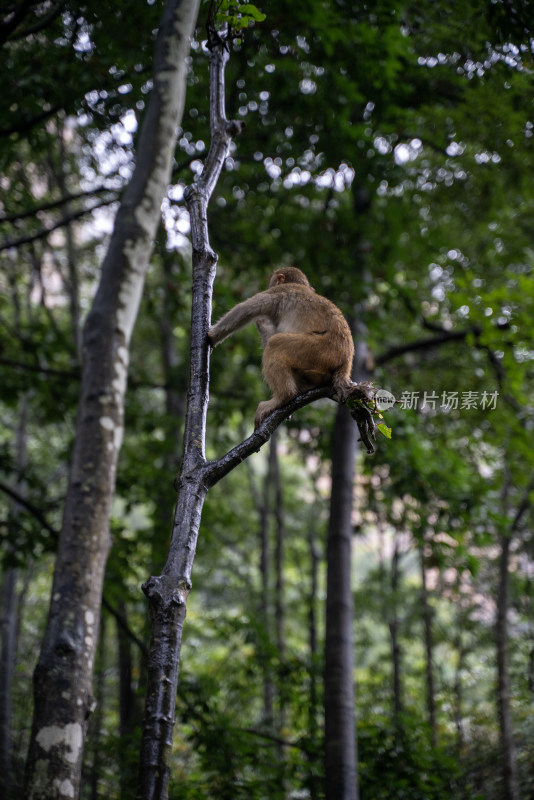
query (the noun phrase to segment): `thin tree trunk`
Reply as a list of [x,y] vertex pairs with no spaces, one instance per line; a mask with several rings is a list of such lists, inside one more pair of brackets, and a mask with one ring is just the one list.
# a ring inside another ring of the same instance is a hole
[[[271,437],[269,457],[270,463],[270,470],[273,491],[272,495],[275,524],[275,618],[276,642],[279,655],[279,662],[283,663],[285,655],[284,582],[283,564],[284,560],[284,538],[283,497],[278,450],[278,430]],[[277,687],[278,697],[278,715],[277,724],[278,728],[281,732],[286,727],[286,693],[283,678],[279,674]],[[281,743],[278,747],[278,757],[281,762],[285,761],[287,749]]]
[[[132,642],[123,625],[117,624],[117,633],[119,676],[119,732],[120,736],[119,753],[121,800],[135,796],[137,774],[131,756],[135,733],[136,713],[136,698],[132,686],[133,665],[132,650]],[[121,601],[118,609],[122,620],[127,624],[127,611],[125,602]]]
[[[317,631],[317,616],[318,580],[319,554],[316,542],[316,533],[313,521],[310,522],[308,539],[310,560],[310,584],[308,621],[309,655],[310,669],[309,676],[310,684],[308,714],[308,734],[311,744],[316,743],[318,727],[317,723],[318,703],[318,695],[316,667],[318,658]],[[311,800],[318,800],[320,789],[317,773],[314,768],[313,759],[310,758],[310,768],[308,780],[308,786]]]
[[310,729],[310,737],[314,740],[317,730],[317,722],[316,718],[317,710],[317,698],[318,694],[315,667],[318,656],[317,616],[318,578],[320,556],[316,542],[316,532],[313,524],[310,524],[309,535],[310,575],[310,587],[309,600],[308,623],[309,649],[311,670],[310,671],[310,721],[309,725]]
[[[359,440],[358,430],[345,407],[338,407],[336,414],[332,443],[332,487],[327,545],[327,590],[325,632],[325,668],[324,691],[325,731],[325,800],[358,800],[357,751],[355,704],[353,638],[353,602],[351,581],[352,525],[354,466]],[[365,382],[370,377],[367,368],[368,356],[364,327],[357,321],[355,327],[356,343],[353,373]]]
[[[64,228],[65,232],[68,274],[67,280],[65,281],[69,298],[72,333],[77,359],[81,361],[82,349],[81,322],[79,291],[79,283],[75,243],[72,223],[68,222]],[[65,171],[66,156],[65,139],[65,126],[63,121],[58,132],[59,148],[59,162],[57,169],[53,166],[62,198],[68,196]],[[68,218],[70,211],[70,206],[67,202],[64,206],[64,215]]]
[[[13,749],[11,723],[12,719],[12,691],[19,630],[19,617],[20,609],[17,588],[18,568],[8,567],[3,575],[0,665],[0,796],[6,800],[10,799],[13,789],[13,768],[12,761]],[[27,488],[22,477],[25,471],[27,460],[28,397],[24,394],[18,402],[18,421],[16,430],[14,460],[19,477],[16,490],[23,498]],[[21,506],[14,500],[10,500],[10,524],[16,525]]]
[[401,669],[401,652],[398,633],[399,629],[399,624],[397,608],[398,603],[399,571],[400,554],[398,540],[396,535],[391,565],[391,593],[389,629],[390,633],[393,674],[393,718],[396,735],[399,736],[402,734],[402,724],[401,720],[402,706]]
[[508,623],[507,619],[509,603],[509,558],[511,539],[510,534],[505,534],[500,537],[499,580],[497,602],[496,633],[497,668],[497,699],[500,735],[503,783],[503,800],[519,800],[520,796],[519,791],[510,703],[510,681],[508,657]]
[[326,617],[325,666],[325,800],[358,800],[355,713],[353,637],[353,607],[351,581],[352,511],[354,464],[358,438],[357,429],[346,408],[341,407],[337,410],[332,443],[332,489],[327,550],[327,594]]
[[[509,530],[500,535],[499,577],[497,597],[497,605],[495,629],[497,670],[497,704],[500,734],[504,800],[520,800],[519,782],[518,778],[510,701],[511,693],[508,652],[509,571],[510,550],[513,537],[519,529],[523,517],[531,503],[530,495],[534,487],[534,478],[531,478],[524,490]],[[511,482],[506,470],[503,492],[503,515],[508,514],[509,504],[508,499]]]
[[427,709],[431,735],[431,742],[432,748],[436,748],[437,742],[436,708],[435,697],[433,655],[432,612],[428,598],[427,577],[425,559],[425,545],[424,539],[420,549],[421,587],[421,595],[422,611],[424,631],[424,641],[426,657],[425,671],[426,673],[426,689]]
[[267,469],[263,482],[263,488],[260,512],[260,528],[259,532],[260,558],[259,566],[261,587],[259,616],[262,628],[262,641],[260,649],[263,672],[263,723],[270,727],[273,721],[274,689],[268,646],[271,640],[271,624],[269,602],[270,594],[270,563],[269,540],[270,495],[271,473],[271,449],[270,449]]
[[283,498],[278,451],[278,432],[275,432],[271,438],[270,449],[270,471],[273,489],[274,514],[276,526],[275,566],[276,574],[275,595],[276,599],[275,606],[276,630],[277,647],[282,658],[285,652],[284,619],[284,585],[283,564],[284,542]]
[[[117,624],[117,646],[119,662],[119,732],[121,739],[131,733],[134,707],[134,695],[132,691],[132,651],[130,638],[121,626]],[[121,601],[118,608],[121,617],[126,621],[127,619],[125,602]]]
[[[171,254],[165,252],[161,254],[163,277],[165,288],[163,303],[163,314],[159,321],[163,370],[165,383],[165,408],[167,415],[175,420],[174,452],[179,453],[180,435],[185,409],[185,385],[180,386],[177,379],[180,365],[180,357],[176,344],[176,338],[174,334],[176,304],[173,294],[179,291],[179,279],[172,268],[171,259]],[[179,278],[184,279],[183,273]]]
[[15,661],[16,645],[17,613],[17,597],[16,586],[18,570],[13,567],[5,569],[2,586],[2,605],[0,667],[0,796],[6,800],[11,797],[12,777],[12,734],[11,730],[12,710],[12,692]]
[[[456,739],[458,754],[462,755],[464,748],[465,739],[463,727],[463,690],[461,674],[464,662],[465,649],[462,642],[462,635],[460,630],[456,639],[455,644],[458,654],[458,658],[454,680],[454,690],[453,694],[454,698],[453,710],[453,714],[456,731]],[[461,625],[461,618],[458,623]]]
[[109,548],[109,520],[124,421],[124,400],[129,358],[129,345],[160,214],[161,202],[170,179],[177,128],[182,118],[186,80],[186,59],[198,9],[198,0],[167,0],[156,42],[154,65],[154,85],[140,132],[136,168],[121,201],[109,247],[103,263],[100,283],[84,329],[82,383],[73,453],[45,637],[34,677],[34,715],[26,771],[26,800],[71,800],[79,796],[82,756],[88,716],[93,712],[92,673],[98,634],[103,576]]

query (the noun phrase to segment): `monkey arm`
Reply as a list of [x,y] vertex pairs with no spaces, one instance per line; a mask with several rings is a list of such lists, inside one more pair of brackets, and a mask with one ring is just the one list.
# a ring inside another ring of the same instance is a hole
[[267,291],[257,294],[245,301],[237,305],[223,316],[218,322],[209,329],[208,336],[211,343],[214,347],[237,330],[252,322],[259,317],[266,317],[271,320],[276,310],[277,303],[277,298]]

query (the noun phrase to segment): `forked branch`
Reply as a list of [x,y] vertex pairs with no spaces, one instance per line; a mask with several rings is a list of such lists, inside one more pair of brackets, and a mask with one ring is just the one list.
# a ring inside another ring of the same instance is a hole
[[[334,389],[329,385],[312,389],[299,395],[282,407],[272,412],[256,430],[246,439],[220,458],[210,462],[206,462],[202,469],[203,475],[203,483],[210,488],[229,473],[240,463],[259,450],[269,439],[278,426],[298,410],[317,400],[325,398],[337,400]],[[374,447],[372,443],[375,439],[375,425],[373,417],[374,410],[372,404],[374,389],[370,382],[354,383],[354,388],[344,404],[348,406],[358,426],[361,438],[369,454],[374,452]]]

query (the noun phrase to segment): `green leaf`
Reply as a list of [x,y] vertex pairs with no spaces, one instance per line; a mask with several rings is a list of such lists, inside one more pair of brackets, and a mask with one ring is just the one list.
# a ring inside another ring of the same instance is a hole
[[385,425],[385,423],[378,423],[377,426],[378,429],[386,438],[391,439],[392,437],[392,429]]
[[261,12],[255,5],[251,4],[244,4],[239,7],[240,13],[248,16],[259,22],[266,20],[266,15]]

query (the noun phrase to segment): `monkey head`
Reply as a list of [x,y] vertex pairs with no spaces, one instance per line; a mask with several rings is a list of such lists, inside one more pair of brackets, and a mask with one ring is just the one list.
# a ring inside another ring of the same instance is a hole
[[294,283],[304,285],[311,288],[308,280],[304,274],[300,269],[293,267],[279,268],[274,272],[269,281],[268,288],[287,283]]

